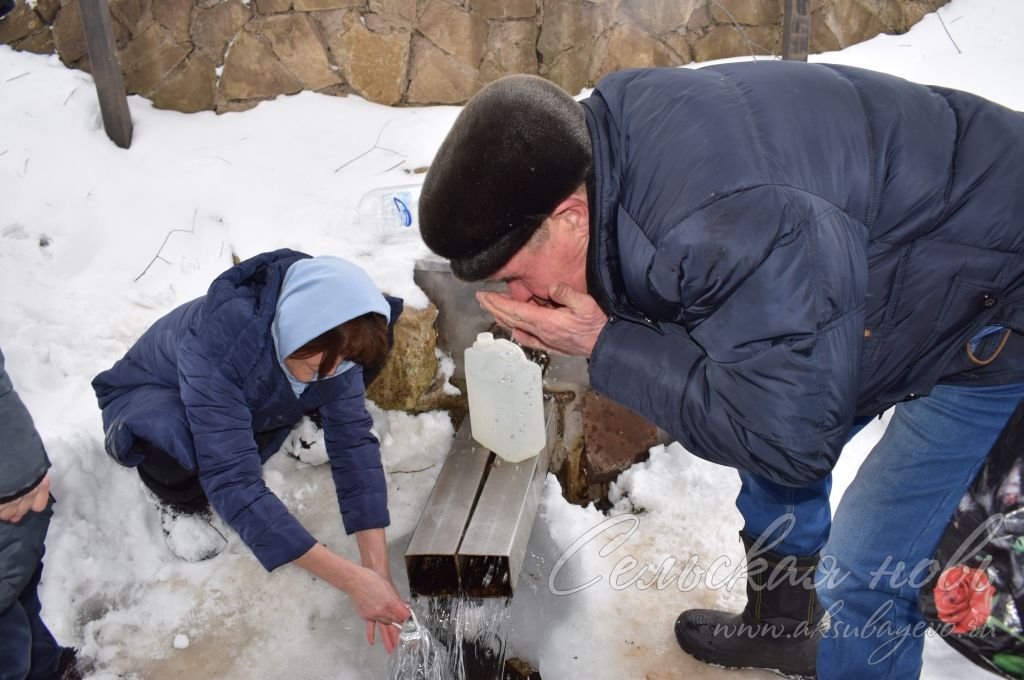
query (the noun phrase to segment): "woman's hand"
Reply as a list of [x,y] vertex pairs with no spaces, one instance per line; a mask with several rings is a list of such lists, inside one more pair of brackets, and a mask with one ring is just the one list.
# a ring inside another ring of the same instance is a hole
[[48,473],[35,487],[21,496],[8,502],[0,504],[0,521],[18,523],[29,511],[42,512],[47,506],[50,493],[50,481]]
[[[387,550],[387,546],[384,529],[372,529],[355,532],[363,566],[373,571],[387,581],[393,591],[397,594],[391,578]],[[374,645],[376,627],[380,627],[381,640],[389,654],[397,646],[400,629],[396,626],[383,622],[378,622],[367,620],[367,639],[369,644]],[[401,618],[394,619],[395,623],[400,623],[409,617],[411,612],[403,600],[404,613]]]
[[399,629],[392,624],[404,622],[411,614],[409,607],[402,599],[389,578],[372,569],[357,565],[335,554],[321,544],[317,544],[294,562],[298,565],[346,593],[352,601],[359,616],[366,621],[368,644],[374,644],[376,626],[380,626],[382,640],[389,655],[397,645]]
[[387,579],[371,569],[363,567],[355,567],[359,570],[355,573],[346,592],[355,605],[359,616],[366,621],[366,632],[368,644],[374,645],[375,639],[375,631],[379,626],[381,639],[389,655],[397,647],[398,641],[399,627],[393,624],[400,624],[411,615],[410,609],[402,599],[394,585]]

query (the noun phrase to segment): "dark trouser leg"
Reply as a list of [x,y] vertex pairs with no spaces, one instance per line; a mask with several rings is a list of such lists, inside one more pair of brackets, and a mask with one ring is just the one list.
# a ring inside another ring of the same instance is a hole
[[[273,452],[266,450],[278,437],[281,430],[273,430],[265,432],[258,432],[254,433],[254,440],[259,451],[262,460],[265,461],[271,454],[276,452],[276,448]],[[319,411],[315,412],[319,415]],[[287,430],[291,430],[290,426]]]
[[[175,509],[189,514],[204,512],[209,509],[209,502],[200,484],[197,472],[184,468],[169,454],[150,442],[143,440],[137,440],[134,450],[145,456],[144,461],[137,466],[137,470],[144,484],[166,504]],[[263,457],[263,450],[272,443],[279,431],[254,433],[254,440]]]
[[56,641],[40,617],[41,607],[37,591],[43,567],[41,561],[31,580],[13,604],[0,614],[0,680],[15,680],[48,678],[56,672],[59,666],[62,648]]
[[144,484],[162,501],[172,508],[185,513],[197,513],[206,511],[209,507],[209,502],[199,482],[198,474],[183,467],[170,455],[149,442],[140,440],[136,445],[138,451],[146,457],[136,468]]
[[27,675],[30,669],[31,659],[31,627],[20,601],[16,601],[0,613],[0,680],[23,680]]
[[31,672],[28,676],[29,680],[37,678],[49,678],[57,672],[63,648],[59,645],[41,618],[41,603],[37,593],[43,566],[41,561],[32,579],[19,598],[20,602],[29,622],[32,637],[31,648]]
[[200,483],[197,472],[185,469],[171,455],[146,442],[139,450],[146,457],[137,467],[140,477],[145,485],[161,500],[160,519],[168,548],[179,558],[188,562],[197,562],[212,558],[221,552],[228,543],[224,535],[213,523],[213,511]]

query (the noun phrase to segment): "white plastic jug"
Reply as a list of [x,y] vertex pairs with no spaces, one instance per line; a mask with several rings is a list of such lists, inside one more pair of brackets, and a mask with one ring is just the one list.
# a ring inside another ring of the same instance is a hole
[[480,333],[473,345],[465,350],[465,368],[472,435],[476,441],[509,462],[518,462],[538,454],[545,445],[541,367],[528,360],[519,346],[505,339],[495,340],[491,333]]

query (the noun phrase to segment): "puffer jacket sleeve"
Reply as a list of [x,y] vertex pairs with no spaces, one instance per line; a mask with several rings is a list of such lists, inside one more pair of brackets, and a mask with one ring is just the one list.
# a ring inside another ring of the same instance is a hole
[[203,351],[202,344],[195,335],[189,335],[181,345],[178,358],[181,394],[194,441],[200,482],[214,509],[241,537],[264,567],[270,571],[299,557],[312,548],[316,541],[289,511],[279,498],[266,487],[261,474],[261,460],[253,436],[250,411],[244,402],[240,386],[226,377],[217,362]]
[[32,489],[42,480],[50,466],[44,447],[30,415],[14,388],[5,368],[5,359],[0,351],[0,427],[2,431],[3,453],[0,457],[0,502],[10,501],[23,495]]
[[[863,227],[832,206],[818,205],[775,188],[763,188],[723,198],[689,217],[662,240],[655,268],[648,275],[649,285],[679,303],[684,319],[652,326],[618,319],[605,325],[590,360],[590,377],[594,388],[641,413],[669,431],[690,451],[707,460],[754,473],[786,486],[803,486],[827,475],[836,462],[854,414],[860,350],[863,334],[863,300],[866,288],[865,236]],[[620,212],[620,230],[629,230],[629,216]]]
[[[31,416],[14,389],[5,368],[3,355],[0,351],[0,442],[0,502],[14,500],[34,488],[47,473],[50,464],[41,440],[34,426]],[[17,524],[0,520],[0,612],[6,610],[17,598],[34,574],[41,558],[51,515],[53,502],[52,498],[43,512],[29,512]]]
[[357,366],[335,379],[341,381],[336,397],[320,408],[327,450],[344,525],[347,533],[388,526],[390,521],[387,503],[387,485],[382,465],[379,443],[371,430],[372,420],[365,406],[365,393],[361,368]]

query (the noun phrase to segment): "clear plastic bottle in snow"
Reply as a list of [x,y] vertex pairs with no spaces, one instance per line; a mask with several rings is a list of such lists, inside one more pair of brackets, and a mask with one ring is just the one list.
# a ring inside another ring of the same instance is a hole
[[360,198],[357,210],[359,224],[374,225],[383,232],[402,232],[418,229],[418,201],[421,189],[421,185],[406,185],[373,189]]
[[509,462],[518,462],[538,454],[545,445],[541,368],[536,363],[529,361],[519,346],[505,339],[495,340],[491,333],[480,333],[475,343],[465,351],[465,367],[471,428],[474,439]]

